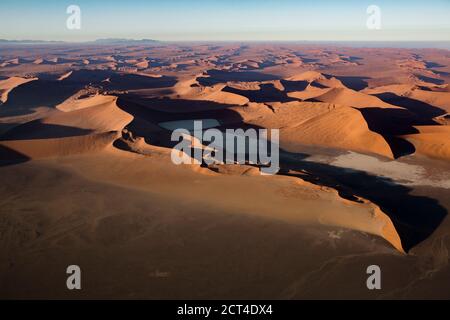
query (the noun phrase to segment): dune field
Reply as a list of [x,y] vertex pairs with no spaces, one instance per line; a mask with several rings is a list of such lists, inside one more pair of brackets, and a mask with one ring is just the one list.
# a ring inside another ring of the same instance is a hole
[[[148,44],[84,44],[0,45],[0,288],[0,298],[15,298],[284,299],[339,298],[362,299],[450,298],[450,217],[450,50],[439,49],[362,48],[286,43],[158,43]],[[217,129],[279,129],[280,168],[276,175],[261,175],[261,166],[254,163],[175,165],[171,160],[173,128],[183,122],[204,119]],[[73,263],[83,267],[83,291],[70,293],[65,286],[65,268]],[[376,264],[383,268],[383,290],[371,291],[366,288],[366,267]]]

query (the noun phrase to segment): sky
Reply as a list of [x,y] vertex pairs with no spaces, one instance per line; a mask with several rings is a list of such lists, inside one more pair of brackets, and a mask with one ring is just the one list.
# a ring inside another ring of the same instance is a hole
[[[0,0],[0,39],[17,40],[48,40],[85,41],[103,38],[117,38],[150,39],[170,41],[243,41],[247,40],[264,41],[272,40],[281,41],[450,41],[450,0],[407,1],[397,0],[318,0],[312,1],[292,0],[119,0],[100,1],[96,0]],[[67,28],[66,22],[70,15],[66,12],[68,5],[77,5],[81,10],[81,25],[79,30],[71,30]],[[368,13],[367,8],[371,5],[377,5],[381,11],[381,29],[376,30],[367,28]]]

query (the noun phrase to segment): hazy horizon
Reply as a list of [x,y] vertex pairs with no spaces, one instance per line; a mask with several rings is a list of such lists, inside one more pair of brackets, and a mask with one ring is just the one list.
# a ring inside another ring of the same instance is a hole
[[[211,45],[218,44],[254,44],[295,44],[309,46],[331,46],[357,48],[388,48],[411,49],[441,49],[450,50],[450,41],[362,41],[308,40],[203,40],[178,40],[168,41],[144,38],[143,39],[123,38],[107,38],[83,41],[48,41],[39,39],[35,40],[25,39],[0,39],[0,46],[30,46],[47,45],[51,46],[64,45],[68,46],[75,45],[94,45],[98,46],[107,45],[127,45],[131,43],[139,43],[139,41],[148,40],[153,41],[157,44],[183,44],[187,45],[194,44],[207,44]],[[110,42],[106,40],[112,40]]]

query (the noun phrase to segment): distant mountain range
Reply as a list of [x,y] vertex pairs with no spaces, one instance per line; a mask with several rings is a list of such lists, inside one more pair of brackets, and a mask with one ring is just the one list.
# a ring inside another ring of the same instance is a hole
[[145,39],[137,40],[133,39],[113,38],[106,38],[104,39],[98,39],[94,41],[95,43],[102,44],[136,44],[157,43],[160,41],[149,39]]
[[[135,44],[154,44],[160,41],[149,39],[144,39],[138,40],[134,39],[116,38],[106,38],[104,39],[99,39],[92,41],[86,41],[81,43],[92,43],[102,45],[115,45],[120,44],[124,45]],[[0,44],[67,44],[72,42],[61,41],[57,41],[35,40],[14,40],[0,39]]]

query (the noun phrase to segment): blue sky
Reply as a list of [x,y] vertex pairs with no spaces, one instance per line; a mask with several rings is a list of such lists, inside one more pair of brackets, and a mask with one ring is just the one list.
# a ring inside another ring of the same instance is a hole
[[[86,0],[40,0],[0,0],[0,38],[9,39],[30,39],[80,41],[111,37],[130,38],[151,38],[159,40],[294,40],[350,41],[393,40],[414,41],[423,40],[450,41],[450,0],[406,1],[366,0],[316,1],[288,0],[164,0],[112,0],[108,1]],[[72,4],[77,4],[82,10],[81,30],[67,30],[66,25],[67,15],[66,8]],[[367,17],[366,8],[373,3],[381,8],[382,30],[368,30],[366,26]]]

